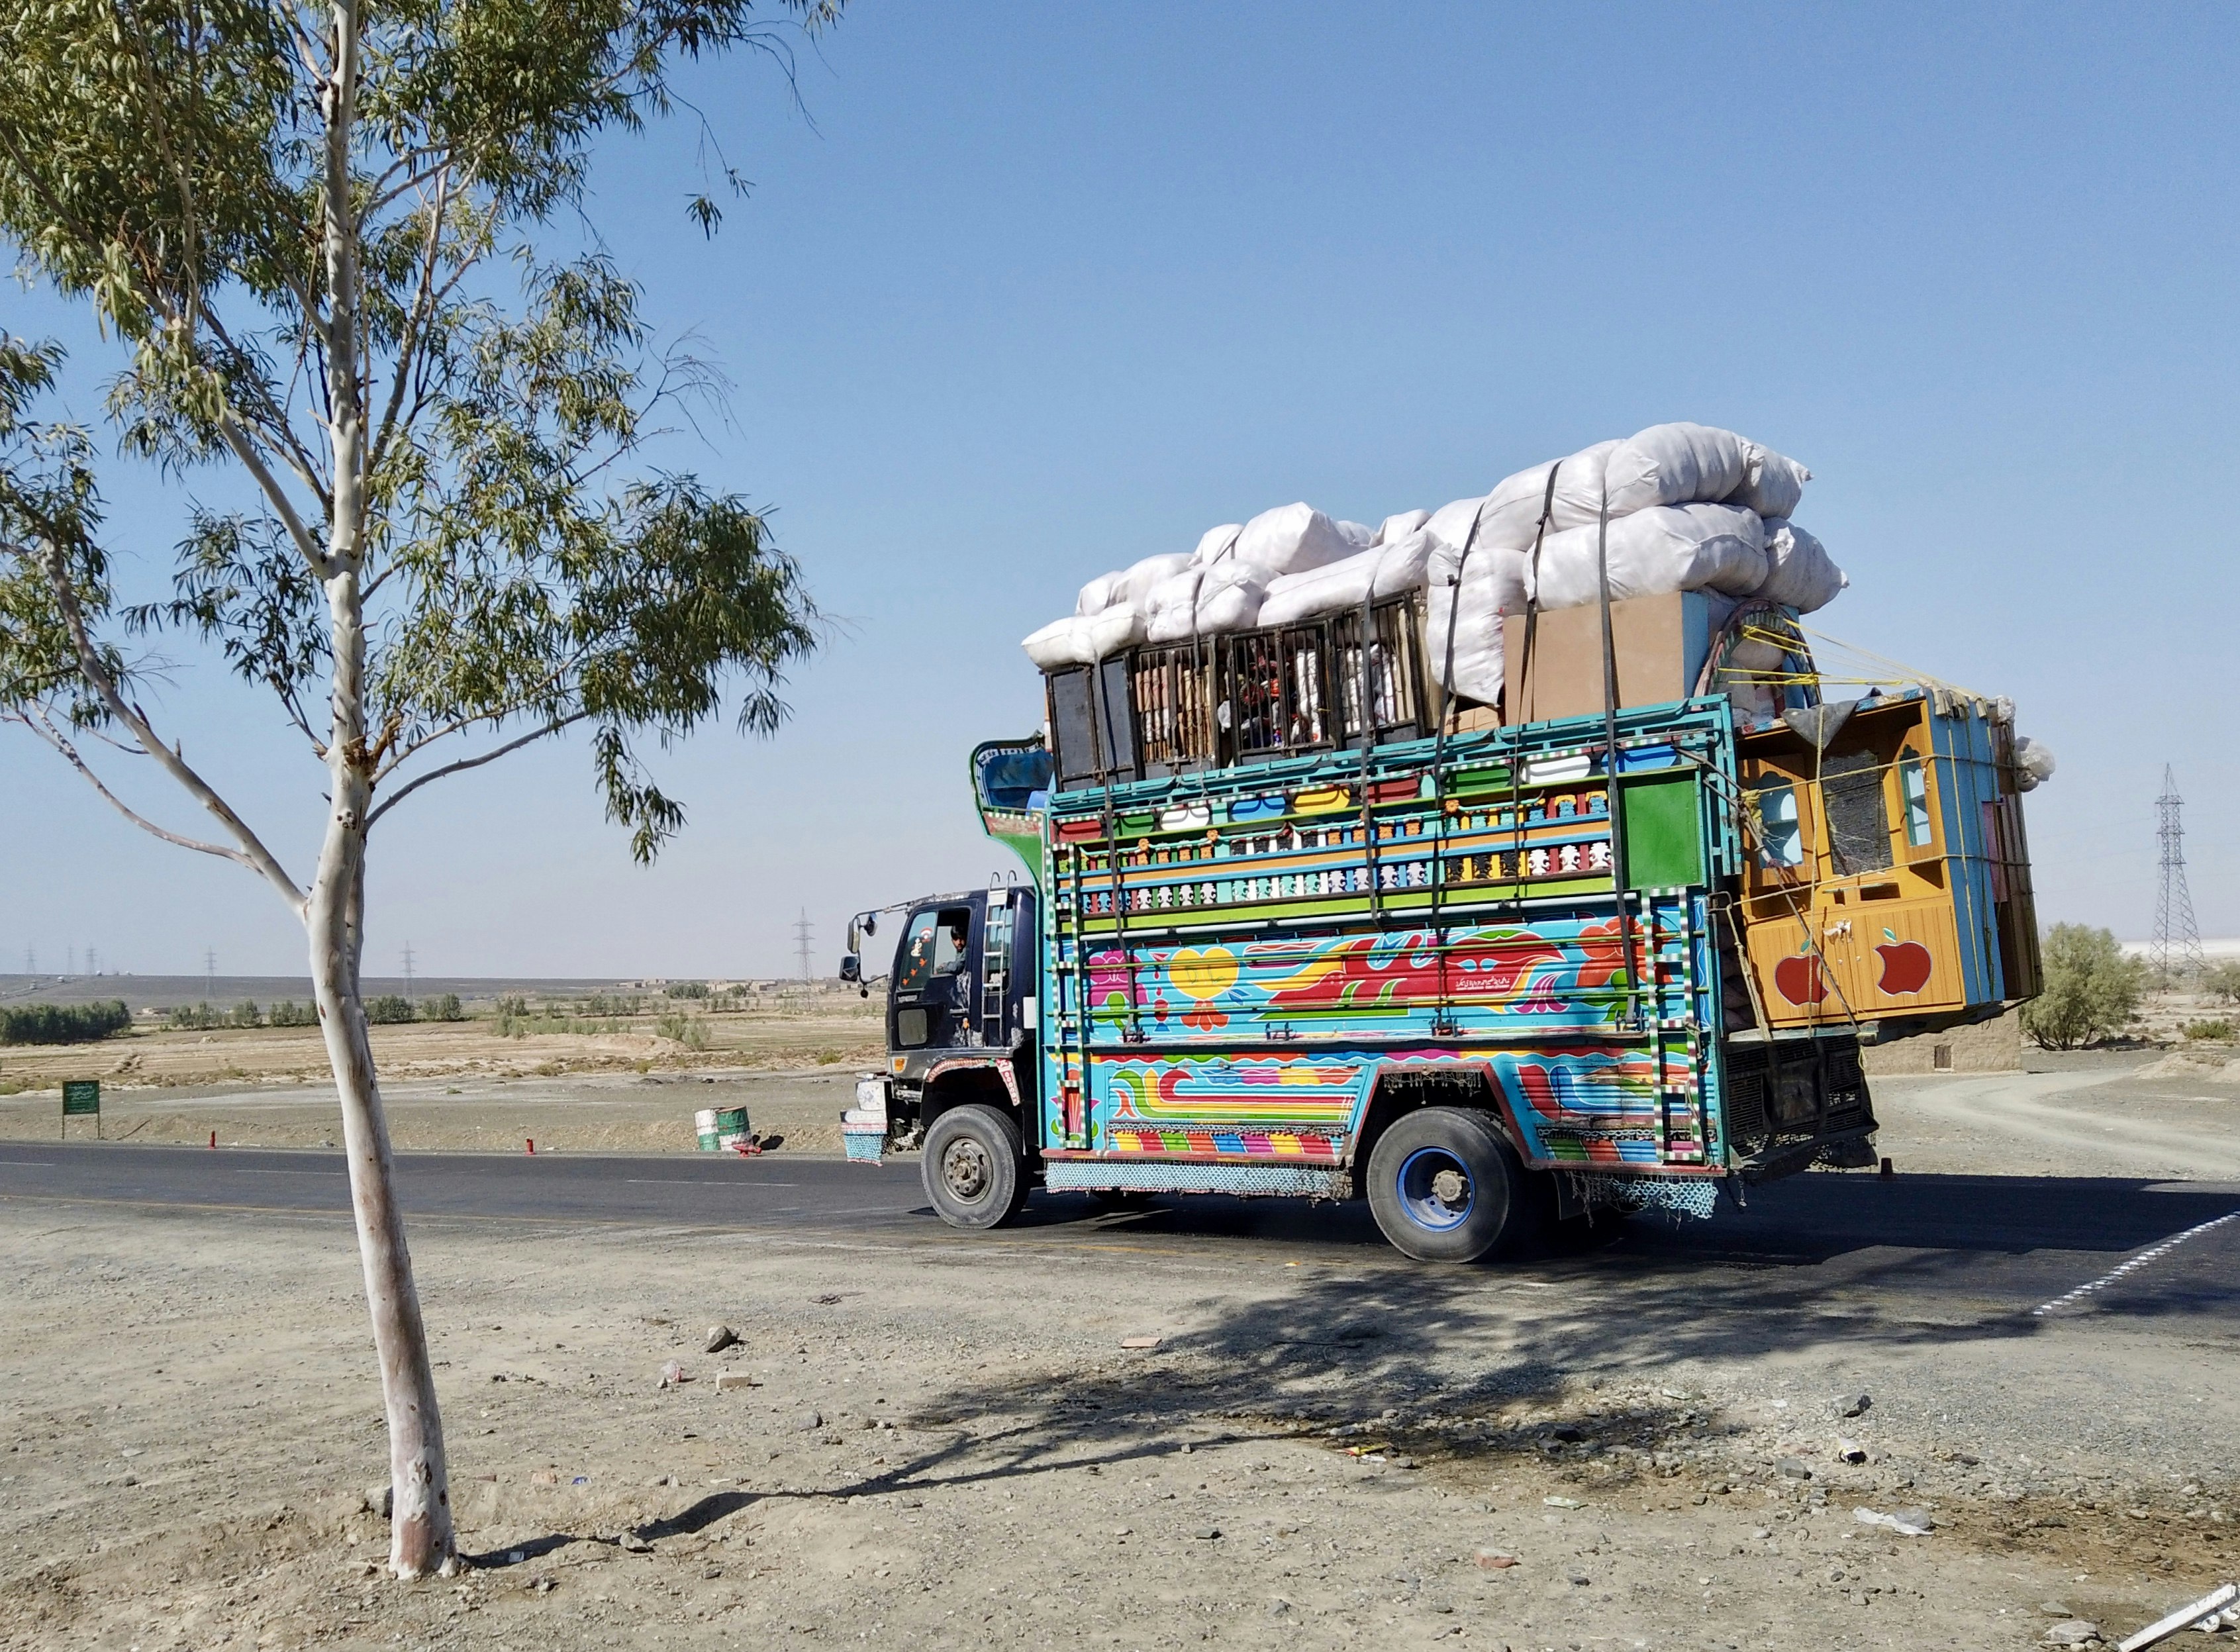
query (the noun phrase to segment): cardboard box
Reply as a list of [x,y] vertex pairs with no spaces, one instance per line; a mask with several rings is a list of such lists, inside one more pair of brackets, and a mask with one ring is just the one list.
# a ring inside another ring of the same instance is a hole
[[[1505,678],[1503,721],[1509,724],[1602,714],[1604,703],[1600,608],[1591,605],[1539,613],[1530,662],[1524,658],[1524,616],[1504,617]],[[1713,640],[1712,599],[1701,592],[1687,592],[1620,600],[1610,607],[1621,706],[1660,704],[1691,696]]]

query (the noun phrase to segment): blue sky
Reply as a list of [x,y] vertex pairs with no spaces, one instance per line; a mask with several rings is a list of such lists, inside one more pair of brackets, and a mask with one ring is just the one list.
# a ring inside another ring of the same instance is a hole
[[[795,719],[770,742],[714,731],[660,760],[691,824],[650,872],[602,819],[580,745],[533,754],[417,795],[376,836],[368,969],[391,972],[409,941],[422,972],[777,974],[806,907],[826,969],[848,909],[983,877],[1007,857],[976,831],[962,773],[971,744],[1038,722],[1038,680],[1015,644],[1094,574],[1295,497],[1358,520],[1476,493],[1525,464],[1667,418],[1730,425],[1815,470],[1800,512],[1852,576],[1819,629],[2017,703],[2062,768],[2028,806],[2043,916],[2145,934],[2156,894],[2152,798],[2170,763],[2188,800],[2192,891],[2204,935],[2240,933],[2234,749],[2212,739],[2234,676],[2236,438],[2234,79],[2240,18],[2203,9],[1178,5],[913,7],[868,0],[802,64],[803,117],[769,66],[746,60],[696,72],[690,91],[752,190],[709,243],[685,219],[699,140],[686,123],[607,146],[590,215],[670,338],[690,334],[734,381],[730,423],[661,456],[766,503],[838,626],[823,657],[794,678]],[[303,955],[294,921],[247,875],[141,837],[19,731],[0,729],[0,968],[87,947],[137,972],[291,970]],[[320,810],[316,767],[255,695],[184,669],[160,714],[297,866],[308,866]],[[63,336],[78,352],[71,404],[90,416],[111,359],[80,316],[8,288],[0,326]],[[109,475],[120,546],[163,556],[183,495],[119,460]]]

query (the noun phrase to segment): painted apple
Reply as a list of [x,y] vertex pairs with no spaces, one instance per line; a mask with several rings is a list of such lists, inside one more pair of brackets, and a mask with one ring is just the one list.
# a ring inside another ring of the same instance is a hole
[[1915,941],[1898,941],[1893,931],[1884,929],[1886,943],[1874,948],[1882,963],[1879,988],[1885,994],[1910,995],[1918,993],[1928,983],[1933,972],[1933,956],[1928,949]]
[[1829,987],[1817,955],[1806,954],[1782,958],[1774,971],[1776,986],[1784,998],[1797,1005],[1817,1004],[1827,998]]

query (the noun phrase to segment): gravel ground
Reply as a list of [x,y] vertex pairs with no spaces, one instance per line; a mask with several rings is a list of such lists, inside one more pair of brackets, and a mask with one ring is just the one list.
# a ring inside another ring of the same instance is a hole
[[[1907,1297],[1903,1278],[1773,1298],[1737,1267],[1683,1282],[1555,1253],[1493,1269],[1414,1269],[1386,1258],[1290,1260],[1280,1245],[1138,1246],[1117,1217],[1097,1246],[1038,1244],[1031,1234],[906,1240],[423,1221],[414,1242],[438,1360],[467,1570],[407,1586],[377,1576],[385,1527],[365,1501],[385,1462],[353,1246],[338,1224],[291,1216],[149,1213],[0,1201],[0,1233],[16,1282],[1,1303],[0,1643],[20,1648],[497,1648],[876,1644],[917,1647],[1430,1644],[1522,1649],[2028,1648],[2076,1619],[2119,1635],[2234,1574],[2240,1513],[2229,1455],[2240,1420],[2230,1346],[2183,1320],[2037,1320]],[[1999,1131],[1997,1109],[1960,1107],[1975,1079],[1887,1093],[1885,1148],[1905,1164],[2004,1171],[2024,1152],[2063,1175],[2108,1174],[2096,1125],[2110,1109],[2190,1130],[2193,1089],[2117,1074],[2075,1091],[2030,1094],[2075,1140]],[[1927,1536],[1862,1522],[1857,1509],[1925,1514]],[[703,1354],[710,1322],[737,1329],[740,1347]],[[675,1357],[694,1380],[663,1392],[657,1370]],[[757,1382],[718,1393],[719,1369]]]

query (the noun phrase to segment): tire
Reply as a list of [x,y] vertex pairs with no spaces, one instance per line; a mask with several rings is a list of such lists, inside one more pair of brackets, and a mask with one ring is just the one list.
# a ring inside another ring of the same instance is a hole
[[1433,1106],[1406,1114],[1384,1131],[1370,1156],[1368,1184],[1370,1203],[1379,1229],[1397,1249],[1417,1261],[1456,1262],[1472,1262],[1494,1250],[1523,1212],[1527,1198],[1523,1166],[1493,1119],[1482,1112]]
[[943,1222],[961,1229],[985,1229],[1008,1222],[1024,1205],[1029,1191],[1017,1129],[1003,1114],[986,1105],[970,1104],[953,1108],[939,1115],[927,1130],[922,1155],[922,1181],[929,1198]]

